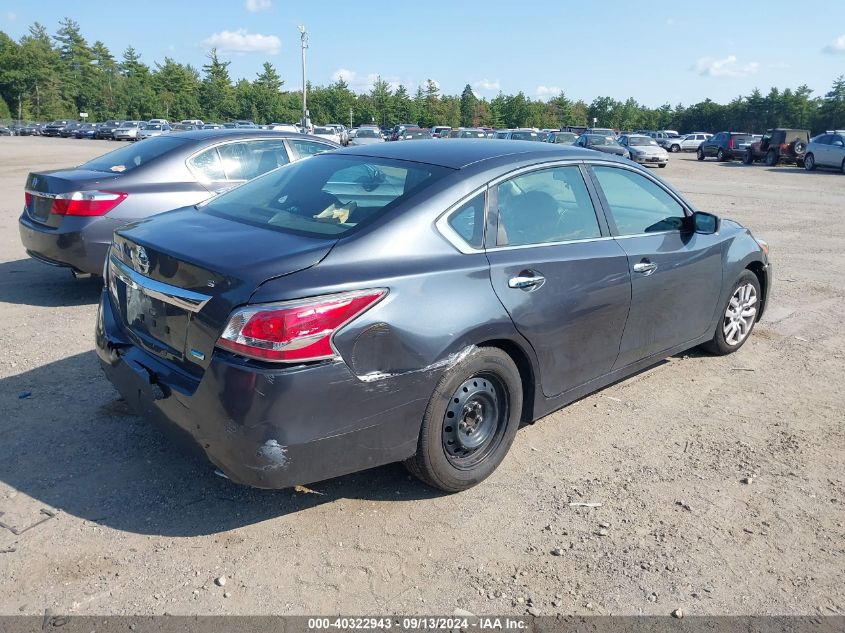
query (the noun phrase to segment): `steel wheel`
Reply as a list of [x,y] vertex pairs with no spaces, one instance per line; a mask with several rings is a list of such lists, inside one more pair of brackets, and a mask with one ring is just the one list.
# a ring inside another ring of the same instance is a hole
[[813,171],[816,166],[813,154],[808,154],[804,160],[804,166],[805,170],[809,171]]
[[725,342],[730,346],[738,346],[743,342],[750,332],[756,319],[758,298],[756,288],[749,282],[738,287],[734,292],[729,302],[724,316],[722,325]]
[[507,394],[498,378],[490,374],[481,374],[470,378],[460,385],[452,396],[443,419],[442,443],[448,461],[455,467],[461,469],[471,468],[486,458],[496,447],[505,428],[508,414]]

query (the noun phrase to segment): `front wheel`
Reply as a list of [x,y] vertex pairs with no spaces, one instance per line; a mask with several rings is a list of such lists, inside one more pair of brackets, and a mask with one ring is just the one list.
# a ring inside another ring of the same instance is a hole
[[722,317],[717,324],[713,339],[702,346],[705,350],[717,355],[726,355],[735,352],[745,343],[754,327],[760,306],[761,291],[759,282],[755,274],[749,270],[745,270],[734,284],[731,294],[721,313]]
[[804,159],[804,169],[807,171],[814,171],[816,167],[815,159],[813,154],[807,154]]
[[765,164],[770,167],[776,166],[778,162],[778,158],[777,154],[774,150],[770,150],[766,155]]
[[680,147],[678,144],[672,144],[670,147],[670,152],[675,153],[679,152],[681,148]]
[[745,155],[744,153],[742,162],[747,165],[749,165],[753,163],[753,154],[751,150],[746,150]]
[[705,159],[705,155],[703,150],[700,147],[697,151],[697,158],[699,161],[703,161]]
[[504,459],[516,434],[520,421],[523,396],[519,371],[509,356],[499,348],[476,348],[462,361],[445,372],[434,391],[424,414],[416,454],[404,463],[409,471],[428,485],[447,492],[457,492],[468,489],[488,477]]

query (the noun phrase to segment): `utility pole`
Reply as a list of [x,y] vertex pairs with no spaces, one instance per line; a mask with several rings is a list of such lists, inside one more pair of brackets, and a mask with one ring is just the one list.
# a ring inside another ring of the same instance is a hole
[[302,123],[303,131],[307,132],[308,120],[307,97],[306,63],[306,54],[305,52],[308,47],[308,34],[304,24],[297,27],[300,31],[301,41],[302,79]]
[[350,130],[353,126],[353,109],[351,108],[349,109],[350,123]]

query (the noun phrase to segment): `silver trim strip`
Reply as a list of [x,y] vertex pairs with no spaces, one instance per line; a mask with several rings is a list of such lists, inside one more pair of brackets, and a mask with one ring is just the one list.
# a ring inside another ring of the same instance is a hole
[[54,199],[58,198],[60,194],[43,192],[35,191],[36,190],[25,189],[25,193],[38,197],[41,197],[50,199]]
[[110,260],[110,272],[130,287],[140,291],[149,296],[193,313],[199,312],[211,298],[210,296],[191,291],[151,279],[136,272],[111,255]]

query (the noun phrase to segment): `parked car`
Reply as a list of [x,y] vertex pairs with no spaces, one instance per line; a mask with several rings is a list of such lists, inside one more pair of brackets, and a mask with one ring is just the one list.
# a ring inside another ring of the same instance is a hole
[[17,131],[18,135],[23,136],[36,136],[41,134],[41,128],[38,124],[30,123],[23,126]]
[[[433,138],[447,138],[450,131],[451,133],[451,126],[433,126],[430,130]],[[446,137],[441,135],[446,131]]]
[[397,124],[391,129],[389,139],[387,140],[394,141],[399,140],[399,137],[403,130],[407,128],[419,128],[419,124]]
[[460,128],[449,131],[449,138],[462,138],[483,139],[487,138],[485,131],[479,128]]
[[804,160],[805,170],[812,171],[818,167],[839,169],[845,174],[845,130],[834,130],[814,137],[808,145]]
[[744,152],[740,150],[739,145],[743,143],[748,143],[752,140],[750,134],[742,132],[731,132],[725,131],[717,134],[701,143],[697,151],[698,160],[703,160],[707,157],[716,157],[718,161],[731,160],[742,157]]
[[550,143],[572,145],[575,143],[578,137],[575,133],[562,131],[552,131],[546,136],[545,141]]
[[340,143],[344,146],[348,144],[348,130],[344,125],[340,124],[328,124],[328,127],[331,127],[335,129],[340,140]]
[[610,128],[587,128],[584,133],[589,134],[599,135],[611,137],[615,139],[617,135],[615,130]]
[[204,122],[199,119],[186,119],[179,122],[183,125],[188,125],[193,126],[197,129],[202,129],[204,126]]
[[189,206],[116,231],[98,312],[95,345],[104,373],[133,409],[194,442],[216,468],[236,483],[266,488],[289,487],[401,460],[421,480],[448,493],[464,490],[484,480],[502,461],[521,426],[697,344],[718,355],[740,350],[767,306],[770,281],[767,247],[740,224],[695,209],[679,193],[638,165],[591,151],[543,143],[515,151],[511,144],[456,140],[449,143],[393,144],[328,152],[282,168],[195,207]]
[[517,129],[513,130],[509,130],[503,137],[506,140],[518,140],[539,142],[544,140],[544,138],[538,131],[531,129]]
[[167,119],[153,118],[148,121],[149,124],[165,125],[169,125],[169,121]]
[[58,132],[58,136],[64,138],[68,138],[73,137],[78,129],[83,126],[83,123],[75,122],[71,122],[65,126]]
[[140,219],[180,206],[198,203],[212,195],[297,159],[340,146],[321,139],[288,133],[244,130],[200,130],[156,137],[126,146],[89,161],[77,168],[31,173],[26,182],[26,205],[19,222],[22,242],[30,256],[54,265],[65,266],[78,273],[101,274],[112,233],[129,222]]
[[107,120],[101,124],[96,133],[96,138],[101,139],[107,139],[112,140],[114,137],[114,131],[122,125],[123,121],[119,120]]
[[[212,123],[203,123],[202,129],[206,130],[210,130],[223,129],[224,126],[222,124]],[[272,127],[268,127],[268,129],[275,129]],[[289,130],[282,130],[285,131],[291,131]],[[297,131],[295,128],[293,131]]]
[[73,130],[73,137],[77,139],[94,139],[98,128],[98,124],[90,123],[83,123]]
[[137,136],[137,140],[142,140],[163,135],[170,133],[172,129],[170,125],[164,124],[165,125],[154,123],[147,123],[146,125],[142,125],[139,130]]
[[644,165],[655,164],[660,168],[665,168],[668,163],[669,157],[667,151],[663,148],[659,146],[654,138],[649,136],[632,134],[630,135],[623,135],[617,140],[620,145],[628,150],[631,160]]
[[431,139],[432,137],[430,132],[428,129],[408,127],[402,129],[396,140],[400,141],[421,140]]
[[349,146],[356,146],[378,144],[385,142],[378,129],[373,127],[359,127],[349,142]]
[[6,126],[0,126],[0,136],[11,136],[15,135],[12,129]]
[[692,133],[676,138],[667,138],[662,141],[658,141],[658,144],[668,151],[674,153],[679,152],[696,151],[703,141],[707,140],[712,135],[704,133]]
[[292,124],[278,123],[270,123],[267,127],[268,129],[278,131],[284,131],[288,132],[299,133],[300,131],[298,127]]
[[492,138],[498,140],[502,140],[506,139],[511,130],[509,129],[502,129],[498,130],[494,130]]
[[139,140],[139,134],[142,126],[146,125],[146,121],[125,121],[117,128],[113,132],[113,138],[116,140],[129,140],[134,141]]
[[743,163],[748,164],[763,160],[767,166],[774,166],[781,162],[792,163],[803,166],[806,151],[810,136],[809,131],[779,128],[769,130],[759,139],[755,139],[745,150],[743,157]]
[[341,144],[341,138],[336,129],[330,126],[315,126],[314,128],[313,135],[322,138],[329,140],[334,143]]
[[172,132],[180,132],[196,130],[202,129],[202,127],[194,124],[177,123],[170,126]]
[[577,146],[605,153],[620,156],[624,158],[630,158],[630,152],[624,147],[618,143],[615,137],[602,134],[597,134],[585,133],[578,137],[575,144]]
[[71,120],[57,120],[51,122],[44,126],[42,130],[42,135],[47,136],[59,136],[62,131],[70,124],[75,122]]

